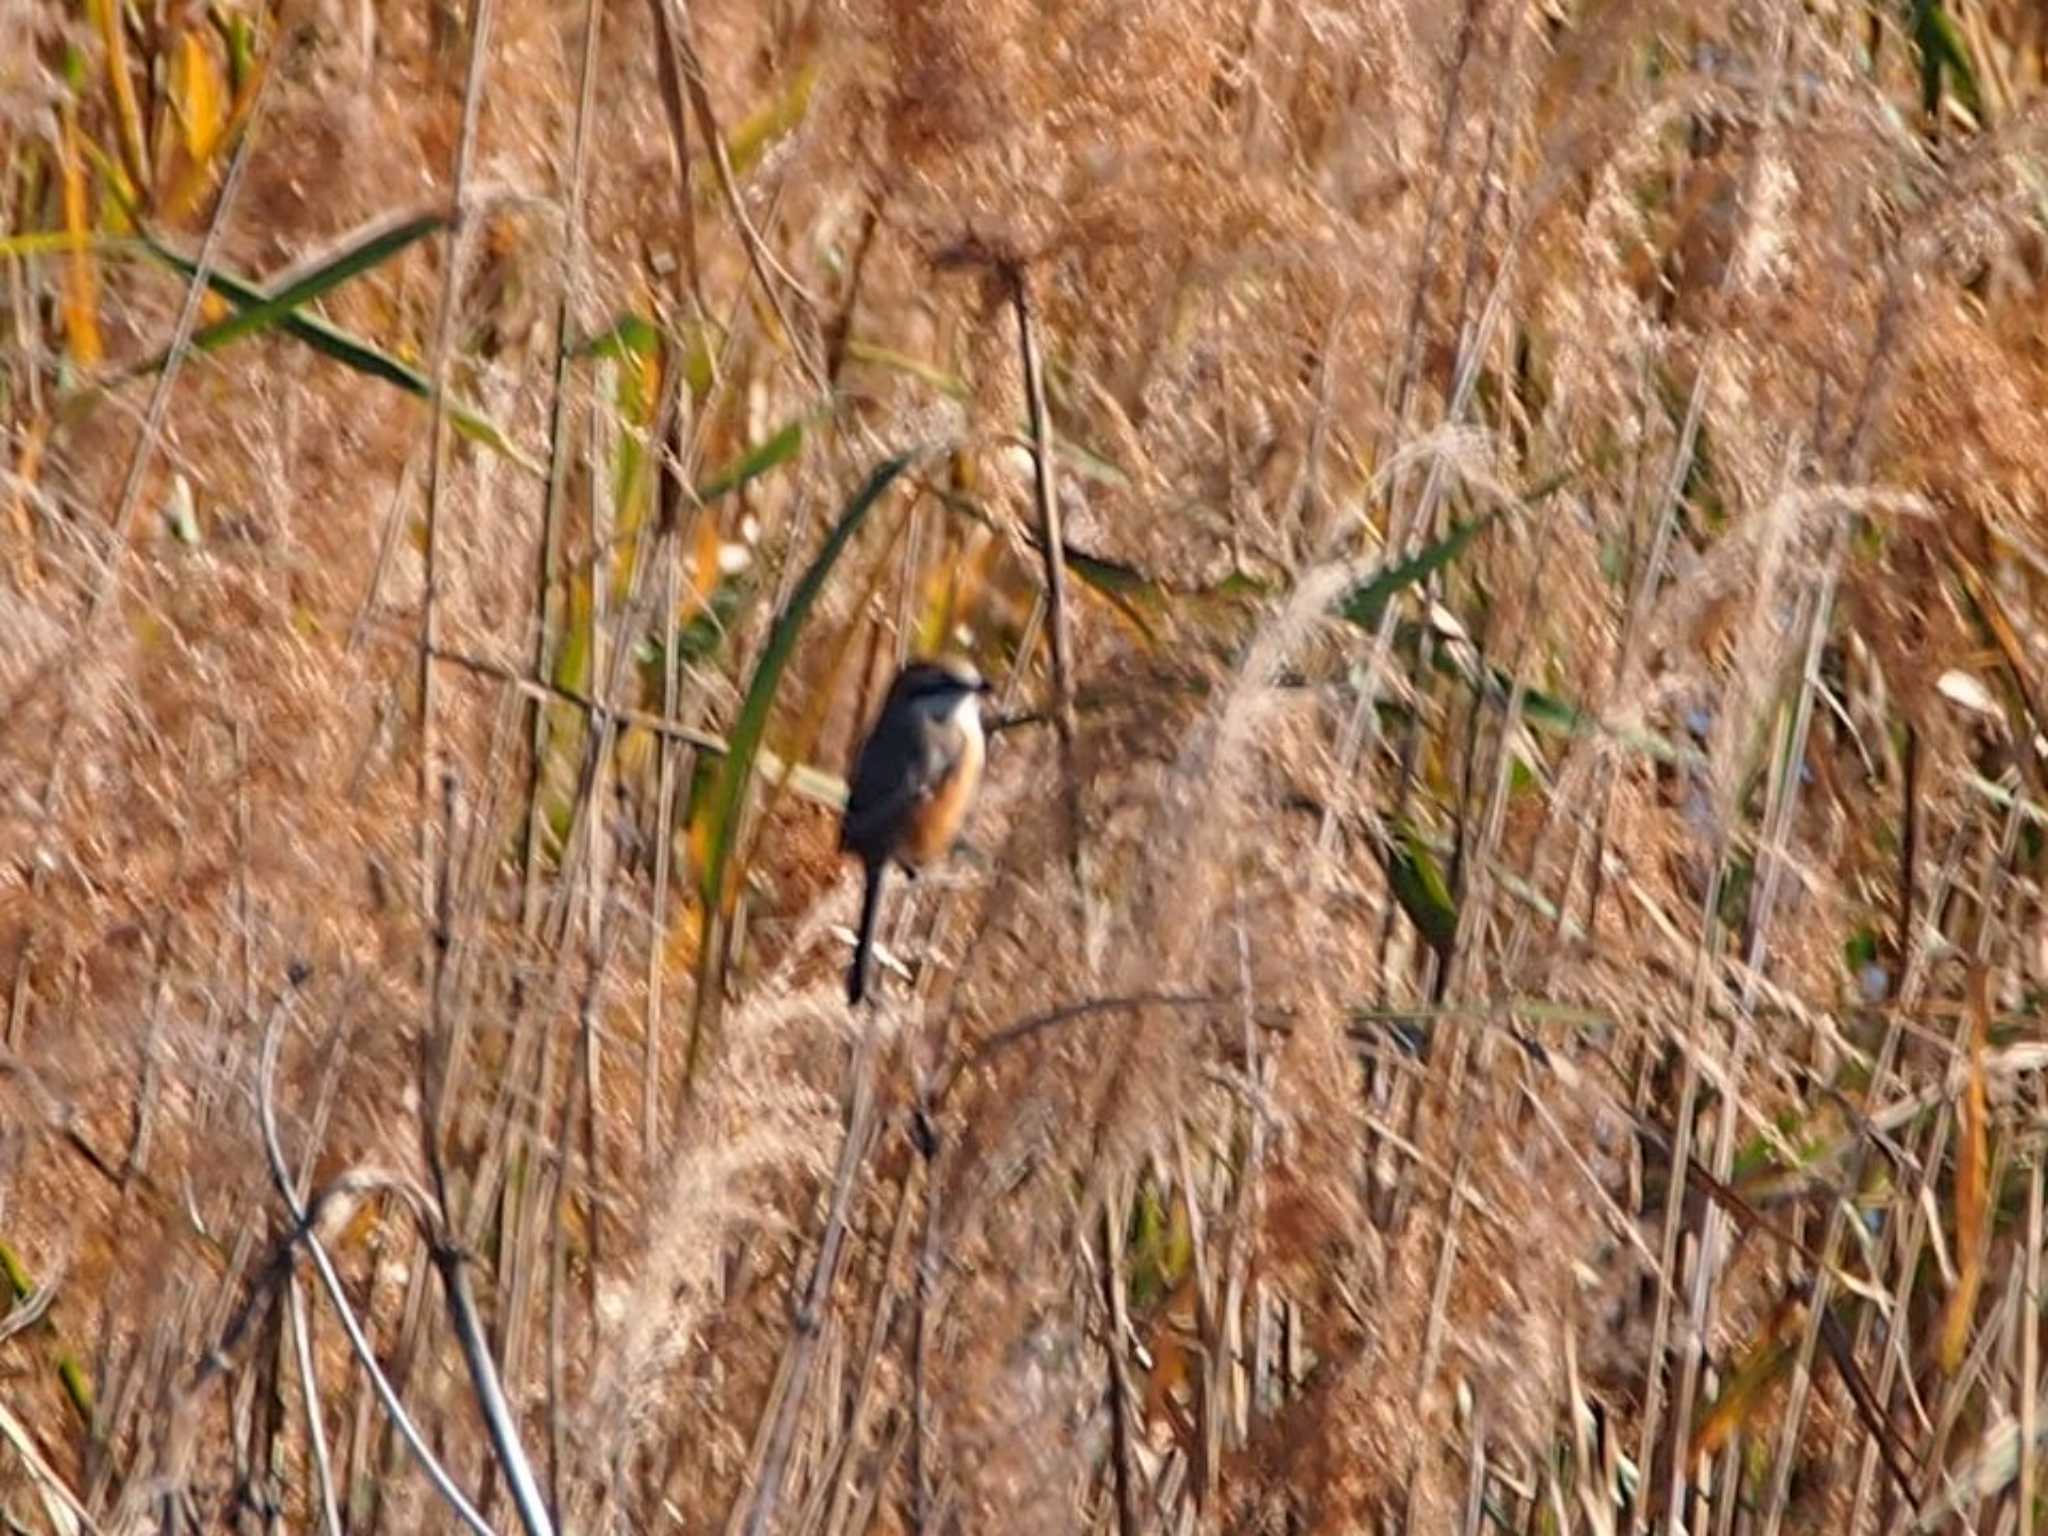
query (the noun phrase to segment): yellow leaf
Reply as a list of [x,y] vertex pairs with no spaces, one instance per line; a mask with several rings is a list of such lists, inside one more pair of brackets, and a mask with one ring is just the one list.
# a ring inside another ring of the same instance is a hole
[[249,120],[269,64],[269,56],[257,60],[237,86],[233,102],[216,128],[206,158],[194,157],[185,164],[160,205],[163,222],[174,223],[183,219],[191,210],[209,183],[212,159],[225,147],[235,141]]
[[109,95],[121,132],[121,140],[129,176],[135,187],[146,188],[153,184],[140,113],[135,94],[119,0],[88,0],[88,8],[103,43]]
[[178,55],[179,95],[181,99],[185,151],[194,165],[205,164],[220,141],[225,119],[222,74],[212,52],[197,28],[189,28],[182,34]]
[[66,334],[72,359],[82,367],[93,367],[103,358],[103,346],[97,324],[97,271],[90,247],[91,235],[86,171],[75,111],[67,101],[63,108],[62,198],[66,231],[71,243],[63,307]]
[[670,975],[688,974],[695,969],[702,940],[703,912],[701,904],[694,899],[681,899],[677,904],[675,916],[669,925],[664,947],[665,966]]
[[692,556],[690,562],[690,594],[686,595],[677,618],[681,620],[693,617],[707,606],[721,579],[720,555],[721,539],[715,515],[707,509],[700,509],[695,518]]
[[1956,1152],[1955,1219],[1956,1286],[1948,1298],[1939,1337],[1938,1358],[1943,1372],[1953,1374],[1962,1362],[1983,1277],[1985,1228],[1988,1211],[1988,1114],[1984,1064],[1989,1025],[1988,970],[1980,965],[1971,972],[1968,983],[1971,1030],[1966,1079],[1959,1109],[1961,1128]]

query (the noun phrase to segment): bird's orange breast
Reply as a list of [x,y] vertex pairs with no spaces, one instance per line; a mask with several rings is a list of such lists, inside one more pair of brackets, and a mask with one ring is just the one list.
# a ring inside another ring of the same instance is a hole
[[959,833],[982,772],[985,748],[979,731],[966,732],[964,750],[950,773],[910,809],[899,856],[914,867],[944,856]]

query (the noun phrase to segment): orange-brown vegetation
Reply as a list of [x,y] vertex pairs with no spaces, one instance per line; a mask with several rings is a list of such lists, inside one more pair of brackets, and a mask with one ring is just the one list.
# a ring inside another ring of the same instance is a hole
[[[489,1529],[806,1532],[1856,1530],[2037,1528],[2042,1190],[2048,354],[2048,24],[2020,0],[1555,0],[1170,0],[222,1],[0,0],[0,1510],[12,1529],[460,1529],[368,1369]],[[1007,715],[962,852],[891,895],[875,1009],[842,1004],[854,884],[833,850],[843,769],[895,663],[946,644],[975,655]]]

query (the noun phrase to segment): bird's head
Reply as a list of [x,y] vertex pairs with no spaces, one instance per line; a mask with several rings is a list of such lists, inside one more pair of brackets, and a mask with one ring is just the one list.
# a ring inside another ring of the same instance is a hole
[[991,691],[991,687],[971,661],[957,655],[943,654],[936,657],[909,663],[900,675],[896,687],[900,700],[928,711],[933,717],[948,718],[960,711],[979,721],[978,701]]

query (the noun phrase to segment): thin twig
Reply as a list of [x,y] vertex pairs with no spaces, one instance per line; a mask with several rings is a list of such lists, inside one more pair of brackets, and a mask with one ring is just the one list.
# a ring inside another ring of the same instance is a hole
[[942,1189],[940,1160],[946,1149],[936,1133],[935,1118],[938,1108],[927,1083],[919,1081],[912,1125],[913,1140],[926,1165],[926,1187],[919,1255],[915,1271],[912,1357],[911,1466],[912,1530],[920,1536],[936,1526],[936,1503],[929,1452],[929,1374],[932,1330],[936,1325],[932,1304],[938,1263]]
[[521,673],[515,668],[475,655],[438,647],[430,653],[432,659],[457,666],[478,675],[506,682],[530,697],[569,703],[582,709],[596,719],[644,729],[662,738],[685,743],[707,753],[723,756],[727,745],[722,738],[653,713],[608,704],[590,695]]
[[329,1536],[340,1536],[343,1529],[333,1478],[331,1461],[322,1416],[322,1407],[312,1349],[305,1300],[296,1274],[286,1280],[286,1299],[295,1360],[297,1365],[323,1525]]
[[260,1055],[257,1085],[259,1121],[275,1187],[294,1223],[291,1241],[305,1244],[354,1350],[392,1422],[436,1488],[464,1522],[477,1536],[496,1536],[491,1528],[462,1492],[428,1446],[381,1367],[375,1351],[349,1303],[340,1279],[310,1222],[308,1212],[320,1209],[320,1200],[301,1205],[282,1149],[272,1095],[272,1082],[287,1009],[282,1000],[273,1008]]
[[450,202],[452,214],[444,248],[444,263],[433,351],[423,556],[424,567],[417,662],[420,720],[416,805],[421,911],[426,914],[433,906],[435,817],[431,812],[438,750],[433,658],[438,643],[441,536],[440,520],[448,446],[446,387],[469,214],[464,202],[477,132],[495,5],[494,0],[475,0],[462,117],[451,174]]
[[680,79],[680,50],[670,14],[669,0],[649,0],[649,8],[655,29],[657,78],[676,158],[678,213],[684,248],[684,266],[691,296],[701,314],[709,311],[703,296],[696,233],[696,214],[688,140],[688,124]]
[[853,1188],[867,1159],[877,1125],[874,1102],[880,1051],[875,1024],[864,1016],[861,1036],[853,1052],[848,1123],[830,1197],[826,1223],[811,1274],[795,1310],[793,1334],[787,1352],[785,1386],[767,1439],[752,1504],[740,1529],[750,1536],[772,1529],[782,1481],[829,1300],[848,1223]]
[[933,1113],[942,1106],[953,1083],[963,1069],[981,1062],[1009,1046],[1063,1024],[1109,1012],[1124,1012],[1146,1007],[1197,1008],[1216,1006],[1232,1001],[1229,994],[1143,993],[1083,1000],[1028,1017],[980,1039],[962,1058],[949,1059],[934,1076],[930,1092]]
[[1103,1249],[1099,1259],[1106,1312],[1106,1347],[1109,1367],[1112,1420],[1112,1464],[1116,1493],[1119,1536],[1136,1536],[1140,1530],[1138,1472],[1135,1462],[1136,1431],[1132,1421],[1132,1389],[1124,1351],[1128,1319],[1123,1287],[1120,1234],[1111,1204],[1103,1203],[1100,1220]]
[[685,0],[669,0],[681,24],[673,32],[673,44],[682,61],[682,74],[721,190],[755,276],[784,333],[793,355],[820,395],[830,394],[830,383],[822,369],[799,339],[776,277],[808,307],[815,309],[814,301],[793,276],[774,258],[745,210],[705,83],[705,71],[694,45],[693,26]]
[[[582,280],[585,242],[584,209],[598,48],[603,10],[602,0],[586,0],[579,85],[565,215],[563,267],[556,307],[553,369],[550,389],[547,480],[535,575],[532,676],[546,676],[552,641],[548,612],[561,541],[562,508],[570,459],[568,387],[572,349],[569,343],[577,289]],[[521,921],[529,934],[536,930],[541,910],[540,891],[544,821],[543,777],[546,769],[549,720],[537,699],[531,713],[532,750],[527,769],[528,807]]]
[[1085,897],[1081,789],[1077,757],[1072,650],[1061,513],[1054,477],[1052,427],[1046,400],[1043,362],[1027,275],[1020,261],[1011,260],[1002,266],[1016,316],[1033,443],[1034,489],[1041,534],[1053,670],[1053,720],[1059,736],[1068,839],[1068,860],[1076,891]]

